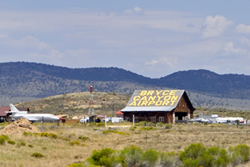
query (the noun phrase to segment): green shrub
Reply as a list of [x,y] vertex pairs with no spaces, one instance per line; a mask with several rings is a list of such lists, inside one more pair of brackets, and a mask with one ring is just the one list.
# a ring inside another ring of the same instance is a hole
[[158,122],[156,125],[160,127],[164,126],[163,125],[163,122]]
[[53,133],[49,133],[48,136],[51,138],[56,139],[57,137],[57,135]]
[[20,146],[25,146],[27,144],[25,142],[21,141],[22,142],[18,142],[17,145]]
[[39,134],[43,137],[48,137],[50,135],[46,132],[43,132]]
[[34,146],[30,144],[29,143],[28,147],[33,148]]
[[23,132],[23,135],[26,136],[32,136],[32,133],[30,132]]
[[81,163],[75,163],[71,164],[68,166],[66,167],[86,167]]
[[100,127],[104,127],[105,126],[105,122],[99,122],[101,123],[96,123],[96,126]]
[[160,160],[160,164],[162,164],[162,166],[169,167],[175,167],[176,165],[177,159],[174,152],[165,152],[167,153],[163,152],[160,152],[159,154]]
[[187,158],[196,159],[203,153],[206,151],[206,147],[203,144],[199,143],[195,144],[193,143],[191,144],[182,151],[179,155],[180,160],[183,160]]
[[143,152],[141,148],[139,147],[137,147],[133,145],[132,146],[126,147],[121,151],[121,155],[120,156],[125,167],[126,166],[130,166],[128,167],[137,166],[141,166],[143,163]]
[[185,159],[182,161],[184,165],[184,167],[198,167],[199,165],[198,159],[186,158],[188,159]]
[[131,131],[134,131],[138,128],[136,126],[132,126],[128,129]]
[[143,155],[143,161],[144,167],[145,165],[150,167],[157,166],[156,164],[158,159],[159,159],[159,153],[157,151],[150,149],[148,149]]
[[36,158],[40,158],[44,157],[44,155],[40,153],[36,152],[31,155],[32,156]]
[[172,124],[166,124],[165,127],[165,129],[169,129],[172,128]]
[[110,148],[105,148],[101,150],[100,151],[94,150],[90,158],[87,159],[88,162],[95,165],[103,166],[107,167],[111,167],[117,162],[114,156],[113,157],[114,150]]
[[151,127],[141,127],[140,130],[146,130],[147,131],[152,130],[156,130],[156,128],[149,126]]
[[83,141],[89,140],[89,138],[84,136],[80,136],[77,138]]
[[9,139],[7,142],[10,144],[14,145],[16,142]]
[[80,142],[78,141],[72,141],[68,144],[72,146],[75,145],[80,145]]
[[0,138],[0,145],[4,145],[2,144],[6,143],[4,142],[10,138],[6,135],[1,135]]
[[235,147],[229,147],[230,156],[230,160],[233,165],[236,165],[240,163],[245,162],[249,160],[249,154],[250,156],[249,148],[248,146],[244,144],[241,144]]

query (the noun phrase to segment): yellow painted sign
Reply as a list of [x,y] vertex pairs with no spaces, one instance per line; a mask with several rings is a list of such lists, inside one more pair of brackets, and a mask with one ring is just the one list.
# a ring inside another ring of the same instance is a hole
[[178,91],[179,90],[143,90],[135,92],[129,102],[128,106],[133,107],[138,106],[142,107],[149,106],[173,106],[177,102],[180,95]]

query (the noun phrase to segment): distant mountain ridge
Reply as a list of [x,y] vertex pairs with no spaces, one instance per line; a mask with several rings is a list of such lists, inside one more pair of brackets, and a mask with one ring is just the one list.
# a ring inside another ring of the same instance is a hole
[[207,70],[195,70],[181,71],[159,78],[152,79],[126,70],[114,67],[106,68],[68,68],[38,63],[20,62],[8,62],[6,63],[0,63],[0,92],[2,96],[21,97],[33,97],[38,98],[61,94],[87,91],[90,85],[94,85],[95,91],[106,92],[113,92],[131,94],[136,89],[164,89],[168,88],[179,89],[183,89],[194,92],[203,93],[218,97],[250,99],[248,95],[250,92],[250,76],[234,74],[228,74],[220,75]]

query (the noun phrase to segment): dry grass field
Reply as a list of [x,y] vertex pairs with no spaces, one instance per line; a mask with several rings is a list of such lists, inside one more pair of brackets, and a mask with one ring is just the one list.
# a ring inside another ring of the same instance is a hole
[[[44,166],[49,167],[65,167],[73,163],[82,161],[91,155],[93,150],[100,150],[107,147],[113,149],[120,150],[127,146],[135,145],[140,147],[144,150],[151,149],[167,152],[173,151],[177,153],[181,151],[186,147],[192,143],[201,143],[208,147],[215,146],[219,146],[226,149],[230,146],[235,146],[239,144],[246,144],[250,147],[250,126],[222,125],[200,125],[189,124],[173,125],[171,129],[165,129],[164,124],[162,127],[158,126],[151,130],[142,130],[139,125],[133,132],[129,127],[111,127],[119,132],[126,132],[124,133],[110,133],[104,134],[103,131],[111,128],[78,124],[66,124],[58,126],[55,124],[45,124],[44,136],[32,134],[20,134],[8,135],[10,140],[16,143],[6,142],[1,145],[0,162],[0,167],[23,167],[27,166],[36,167],[40,167]],[[35,153],[43,155],[43,157],[36,157],[31,155]],[[40,124],[34,124],[41,129],[42,125]]]

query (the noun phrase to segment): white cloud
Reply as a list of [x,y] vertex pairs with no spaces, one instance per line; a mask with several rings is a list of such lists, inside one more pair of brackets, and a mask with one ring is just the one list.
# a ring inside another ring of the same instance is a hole
[[238,48],[235,47],[233,42],[228,42],[230,43],[227,43],[224,45],[223,50],[227,56],[227,54],[243,54],[247,53],[246,50]]
[[218,15],[214,17],[210,16],[207,17],[205,23],[204,22],[205,28],[205,29],[203,33],[203,37],[207,38],[210,37],[214,37],[218,36],[226,30],[228,26],[229,26],[234,23],[232,22],[234,21],[230,21],[228,20],[223,16]]
[[236,27],[236,28],[238,32],[243,33],[250,34],[250,26],[247,26],[243,24],[241,24]]
[[129,9],[125,10],[125,14],[129,15],[136,14],[142,14],[143,10],[139,7],[134,7],[133,9]]
[[161,58],[163,59],[155,60],[156,59],[149,61],[148,60],[145,64],[145,65],[149,65],[153,67],[157,65],[161,65],[161,68],[163,64],[164,65],[170,67],[174,67],[174,66],[176,62],[176,60],[172,58]]
[[250,46],[250,40],[244,37],[242,38],[241,39],[241,43],[244,45]]

